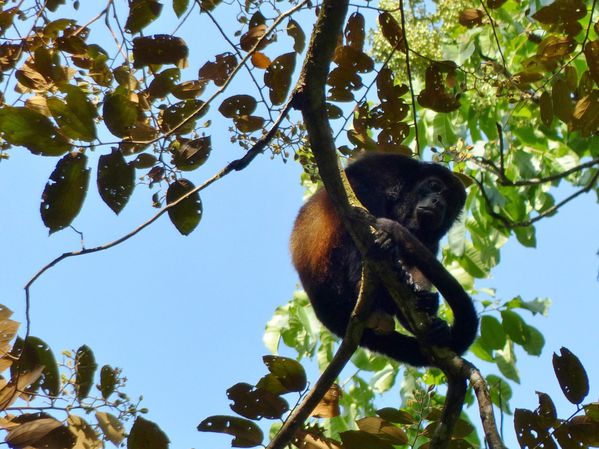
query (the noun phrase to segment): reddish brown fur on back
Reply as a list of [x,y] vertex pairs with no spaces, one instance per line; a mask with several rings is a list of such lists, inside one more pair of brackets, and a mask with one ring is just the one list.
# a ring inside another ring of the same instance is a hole
[[325,275],[328,269],[329,256],[332,249],[338,242],[340,232],[342,225],[325,190],[321,189],[305,204],[297,217],[291,239],[290,246],[293,263],[299,273],[308,273],[315,278]]

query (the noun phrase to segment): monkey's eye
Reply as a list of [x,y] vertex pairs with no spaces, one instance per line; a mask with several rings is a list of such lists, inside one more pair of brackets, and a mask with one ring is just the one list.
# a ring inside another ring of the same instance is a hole
[[442,183],[435,179],[433,179],[429,181],[428,186],[431,192],[438,193],[442,192],[444,187]]

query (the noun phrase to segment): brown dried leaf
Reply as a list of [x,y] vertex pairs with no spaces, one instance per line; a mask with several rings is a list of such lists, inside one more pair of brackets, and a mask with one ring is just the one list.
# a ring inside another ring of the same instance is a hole
[[266,69],[271,64],[271,60],[264,54],[260,52],[256,51],[258,52],[253,53],[251,57],[251,61],[253,65],[257,68],[262,69]]
[[264,118],[258,116],[248,115],[242,115],[234,118],[234,122],[236,127],[240,132],[245,133],[251,133],[263,129],[263,127],[265,120]]
[[248,52],[253,49],[256,44],[260,41],[260,45],[255,50],[260,50],[264,49],[267,45],[271,43],[275,40],[274,38],[270,39],[261,39],[264,37],[267,30],[267,25],[261,24],[249,29],[249,30],[241,36],[240,41],[240,46],[244,51]]
[[389,442],[377,436],[363,431],[360,430],[356,431],[345,431],[340,434],[344,449],[361,449],[365,448],[372,449],[393,449],[393,445]]
[[109,413],[103,412],[96,412],[95,414],[98,424],[104,435],[106,439],[114,444],[118,447],[125,437],[125,430],[123,425],[120,420],[113,415]]
[[263,418],[272,419],[280,419],[289,409],[287,402],[279,396],[265,389],[261,388],[245,383],[238,383],[227,390],[227,398],[233,402],[230,406],[233,411],[246,418],[256,420]]
[[557,449],[557,446],[547,430],[543,426],[539,424],[539,416],[530,410],[522,409],[516,409],[514,415],[514,425],[518,442],[521,448],[527,448],[542,447],[546,449]]
[[61,426],[61,422],[53,418],[42,418],[26,422],[13,429],[6,435],[5,440],[11,448],[24,448],[28,446],[35,446],[38,441],[51,432]]
[[590,95],[588,95],[582,98],[576,103],[572,116],[572,128],[580,131],[583,136],[587,137],[596,132],[599,128],[599,90],[593,90]]
[[338,416],[340,415],[339,401],[342,391],[338,384],[333,384],[325,394],[319,403],[314,409],[311,414],[311,416],[319,418],[330,418]]
[[460,12],[459,19],[459,23],[464,26],[468,28],[473,28],[473,27],[482,25],[485,14],[483,10],[472,8],[466,8]]
[[373,435],[394,445],[403,445],[407,444],[408,440],[407,434],[400,428],[378,417],[368,417],[355,421],[359,429]]
[[586,16],[587,10],[585,3],[581,0],[557,0],[552,3],[538,10],[532,17],[536,20],[544,24],[565,24],[571,22],[576,22]]
[[236,56],[229,52],[225,52],[216,56],[215,62],[207,62],[200,68],[198,76],[200,80],[212,80],[218,87],[222,86],[226,82],[230,75],[237,66],[237,61]]
[[540,43],[537,49],[537,55],[544,59],[560,59],[573,52],[577,45],[576,41],[572,38],[567,36],[561,37],[553,35],[550,35]]
[[202,94],[208,81],[204,80],[191,80],[189,81],[185,81],[173,87],[172,92],[173,96],[181,100],[192,99]]

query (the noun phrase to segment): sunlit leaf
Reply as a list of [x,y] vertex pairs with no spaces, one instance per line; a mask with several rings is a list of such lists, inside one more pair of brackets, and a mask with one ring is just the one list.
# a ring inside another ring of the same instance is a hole
[[137,105],[133,102],[121,91],[117,90],[104,96],[103,115],[104,121],[107,127],[112,134],[119,137],[125,137],[129,135],[131,128],[137,119]]
[[114,444],[118,447],[125,437],[125,430],[123,425],[120,420],[110,413],[97,411],[95,414],[98,424],[104,435],[106,439]]
[[98,435],[92,426],[82,418],[80,416],[69,414],[67,421],[68,427],[71,433],[75,436],[76,440],[73,449],[103,449],[103,444]]
[[173,10],[178,18],[180,18],[187,10],[189,6],[190,0],[173,0]]
[[54,126],[48,118],[38,112],[22,107],[17,107],[5,106],[0,109],[0,136],[9,143],[18,146],[24,146],[34,154],[40,154],[46,156],[58,156],[63,154],[71,149],[71,145],[67,139],[60,134],[58,129]]

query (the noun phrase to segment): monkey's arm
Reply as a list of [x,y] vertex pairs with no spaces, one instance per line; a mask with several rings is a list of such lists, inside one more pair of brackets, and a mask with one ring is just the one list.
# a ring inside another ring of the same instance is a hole
[[402,256],[408,259],[410,264],[415,265],[438,290],[450,306],[454,314],[454,323],[450,330],[451,340],[450,344],[442,344],[449,347],[457,353],[461,354],[467,350],[476,337],[478,326],[478,318],[472,300],[462,287],[429,250],[401,224],[393,220],[379,217],[376,224],[377,230],[382,231],[377,240],[383,248],[400,247],[402,252]]

